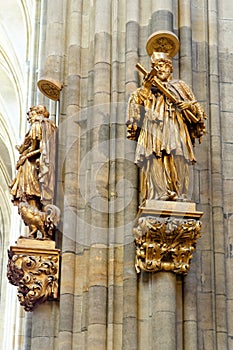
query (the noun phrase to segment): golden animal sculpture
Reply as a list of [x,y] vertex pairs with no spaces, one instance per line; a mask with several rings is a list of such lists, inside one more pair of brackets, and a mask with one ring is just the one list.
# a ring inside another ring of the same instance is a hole
[[38,210],[37,208],[31,205],[26,202],[20,202],[18,206],[18,210],[26,226],[29,226],[30,233],[29,238],[37,238],[37,232],[40,231],[42,238],[51,239],[53,234],[53,231],[57,225],[60,219],[60,209],[54,205],[50,204],[45,206],[43,211]]

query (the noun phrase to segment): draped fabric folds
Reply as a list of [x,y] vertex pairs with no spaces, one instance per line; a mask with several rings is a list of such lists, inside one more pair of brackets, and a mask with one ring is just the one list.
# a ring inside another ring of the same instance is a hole
[[[135,158],[135,163],[142,169],[145,174],[141,189],[144,199],[167,199],[167,195],[171,192],[176,194],[175,198],[183,196],[187,197],[189,184],[188,177],[188,165],[196,162],[193,150],[193,137],[189,129],[196,128],[195,124],[186,119],[185,114],[178,108],[165,96],[158,91],[153,92],[153,88],[150,90],[143,86],[135,91],[130,97],[128,111],[128,120],[137,124],[139,131],[137,139],[137,144]],[[190,101],[192,112],[200,120],[206,118],[205,113],[201,106],[197,102],[190,88],[182,81],[175,80],[166,83],[166,88],[175,96],[178,101]],[[141,114],[140,105],[144,106],[145,111]]]

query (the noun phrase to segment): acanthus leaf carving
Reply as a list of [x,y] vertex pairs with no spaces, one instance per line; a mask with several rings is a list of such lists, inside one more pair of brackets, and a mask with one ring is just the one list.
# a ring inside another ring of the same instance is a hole
[[9,259],[7,269],[7,276],[10,283],[18,287],[18,291],[17,295],[20,303],[26,311],[31,311],[39,305],[48,300],[53,300],[58,298],[58,283],[59,261],[59,253],[56,249],[54,254],[36,254],[35,255],[14,253],[12,250],[8,252]]
[[153,272],[158,271],[172,271],[179,274],[187,274],[190,267],[191,260],[196,246],[197,240],[200,236],[201,224],[199,220],[188,218],[164,217],[145,216],[138,219],[138,224],[134,229],[136,252],[136,261],[135,266],[138,273],[142,270]]

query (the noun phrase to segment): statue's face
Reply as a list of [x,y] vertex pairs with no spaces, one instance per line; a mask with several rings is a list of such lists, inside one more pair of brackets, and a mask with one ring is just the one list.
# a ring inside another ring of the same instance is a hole
[[171,76],[171,68],[169,64],[163,61],[158,61],[155,66],[157,70],[157,77],[162,81],[166,81],[170,80]]
[[35,118],[37,115],[38,114],[34,111],[30,111],[27,118],[28,122],[31,124],[34,122]]

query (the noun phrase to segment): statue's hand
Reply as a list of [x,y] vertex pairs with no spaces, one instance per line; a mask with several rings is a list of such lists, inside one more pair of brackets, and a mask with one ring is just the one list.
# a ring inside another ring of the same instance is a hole
[[153,84],[154,76],[152,76],[149,72],[145,77],[143,83],[144,88],[148,89],[149,90]]
[[190,109],[191,105],[191,103],[187,101],[178,101],[176,104],[181,110]]
[[25,161],[27,157],[25,156],[21,156],[18,161],[16,165],[16,167],[17,171],[19,167],[22,166]]
[[137,125],[138,124],[134,122],[134,123],[127,124],[127,134],[128,132],[127,138],[131,140],[134,140],[136,137]]
[[22,153],[24,149],[24,145],[16,145],[15,147],[17,151],[21,154]]

